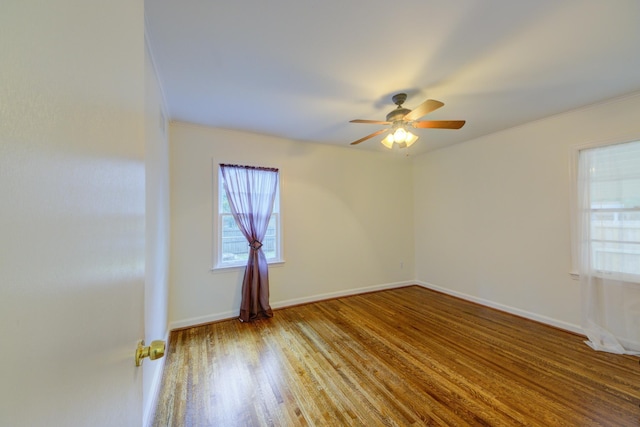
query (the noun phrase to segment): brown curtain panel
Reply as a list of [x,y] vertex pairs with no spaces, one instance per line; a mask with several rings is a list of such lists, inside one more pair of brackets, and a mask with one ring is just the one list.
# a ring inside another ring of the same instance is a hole
[[269,303],[269,290],[268,265],[264,254],[261,248],[271,215],[278,183],[278,169],[246,166],[220,164],[220,168],[223,179],[223,186],[227,196],[232,214],[239,228],[249,244],[249,255],[242,286],[242,296],[239,319],[245,322],[274,316]]

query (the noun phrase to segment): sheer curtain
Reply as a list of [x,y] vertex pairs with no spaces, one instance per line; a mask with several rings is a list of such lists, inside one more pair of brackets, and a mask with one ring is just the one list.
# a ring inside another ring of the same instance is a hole
[[596,350],[622,354],[640,354],[640,141],[581,150],[579,154],[578,177],[578,217],[579,269],[582,297],[582,327],[589,340],[585,342]]
[[220,169],[224,181],[223,185],[227,196],[232,214],[240,230],[246,238],[249,245],[249,255],[242,286],[242,296],[239,319],[245,322],[274,316],[269,303],[269,290],[268,265],[264,254],[261,248],[271,215],[278,183],[278,169],[221,164]]

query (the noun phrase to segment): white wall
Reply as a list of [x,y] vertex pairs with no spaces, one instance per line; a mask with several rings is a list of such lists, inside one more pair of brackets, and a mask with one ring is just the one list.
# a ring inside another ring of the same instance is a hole
[[387,153],[374,153],[353,148],[304,143],[247,133],[201,127],[173,122],[170,127],[171,224],[170,317],[173,326],[184,326],[238,315],[243,269],[211,271],[213,240],[213,166],[222,163],[232,163],[279,167],[281,175],[281,205],[285,264],[270,267],[270,299],[273,307],[348,293],[375,287],[405,283],[414,277],[413,260],[412,181],[410,160]]
[[570,218],[570,158],[572,147],[591,142],[640,138],[640,94],[633,95],[548,118],[422,155],[414,159],[414,182],[416,278],[423,283],[439,287],[448,292],[572,330],[580,331],[580,298],[578,282],[571,279]]
[[[154,340],[168,338],[168,279],[169,257],[169,188],[168,125],[162,92],[148,45],[145,54],[145,150],[146,234],[145,281],[145,340],[147,345]],[[143,396],[144,404],[143,425],[148,425],[154,410],[161,379],[165,358],[154,361],[147,360],[143,361]]]
[[103,2],[3,0],[0,16],[0,185],[0,231],[0,338],[0,426],[139,426],[142,420],[142,371],[136,369],[132,360],[137,339],[142,338],[145,248],[144,143],[144,76],[143,1],[123,0]]

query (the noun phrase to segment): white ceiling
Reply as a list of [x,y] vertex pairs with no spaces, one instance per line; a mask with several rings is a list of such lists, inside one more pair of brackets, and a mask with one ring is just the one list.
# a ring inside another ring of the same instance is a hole
[[640,90],[640,0],[432,0],[385,1],[377,0],[230,0],[145,0],[148,37],[167,101],[170,118],[215,127],[243,130],[295,140],[341,145],[354,150],[381,149],[382,135],[351,147],[348,143],[382,128],[376,125],[348,123],[352,119],[382,120],[394,107],[390,96],[401,91],[409,94],[405,107],[412,109],[428,98],[444,101],[445,106],[424,117],[431,120],[467,120],[462,130],[418,129],[419,141],[410,149],[419,152],[446,146],[534,120]]

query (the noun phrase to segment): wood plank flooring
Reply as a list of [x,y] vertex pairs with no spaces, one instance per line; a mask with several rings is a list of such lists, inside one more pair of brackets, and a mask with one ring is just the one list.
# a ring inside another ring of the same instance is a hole
[[176,331],[171,334],[159,403],[153,426],[545,426],[640,426],[640,366],[636,357],[596,352],[583,343],[583,337],[416,286],[412,286],[276,310],[274,318],[250,324],[232,320]]

